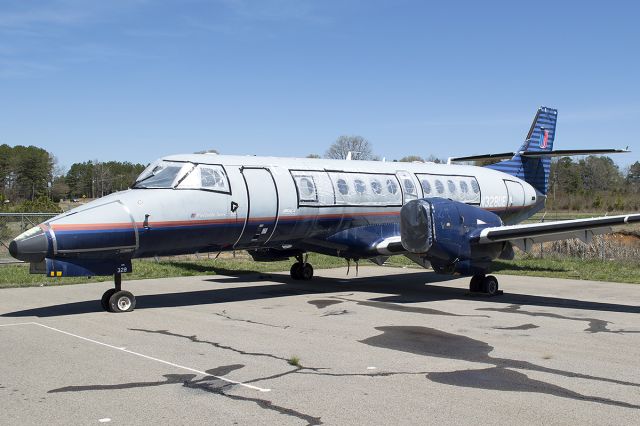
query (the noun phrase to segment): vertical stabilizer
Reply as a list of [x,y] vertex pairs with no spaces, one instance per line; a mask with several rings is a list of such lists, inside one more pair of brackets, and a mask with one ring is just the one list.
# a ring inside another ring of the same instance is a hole
[[548,189],[551,159],[550,157],[532,158],[522,158],[519,153],[523,151],[528,152],[548,152],[552,151],[555,137],[557,117],[557,110],[545,107],[540,107],[537,112],[526,139],[518,151],[511,159],[487,166],[486,167],[506,173],[524,180],[529,183],[541,193],[546,195]]

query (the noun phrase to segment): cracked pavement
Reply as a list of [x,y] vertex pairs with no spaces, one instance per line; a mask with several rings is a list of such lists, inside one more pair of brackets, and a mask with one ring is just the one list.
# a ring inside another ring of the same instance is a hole
[[362,266],[357,277],[345,277],[346,268],[319,271],[312,282],[291,281],[287,274],[193,277],[125,282],[124,287],[138,296],[138,309],[126,315],[101,312],[99,298],[109,283],[1,290],[0,326],[0,424],[42,424],[96,423],[145,424],[155,422],[236,424],[265,424],[512,423],[515,418],[526,423],[635,423],[640,415],[640,305],[640,287],[635,285],[524,277],[498,277],[505,295],[493,298],[467,297],[467,279],[442,281],[430,271]]

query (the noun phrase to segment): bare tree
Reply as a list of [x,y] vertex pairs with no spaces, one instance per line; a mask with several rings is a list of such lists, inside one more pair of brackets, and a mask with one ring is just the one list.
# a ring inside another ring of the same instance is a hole
[[310,154],[305,157],[307,158],[317,159],[321,158],[321,156],[317,154]]
[[336,159],[346,159],[349,152],[353,153],[351,157],[354,160],[373,160],[375,157],[373,153],[371,144],[364,138],[360,136],[349,136],[343,135],[338,138],[330,147],[325,154],[325,158]]

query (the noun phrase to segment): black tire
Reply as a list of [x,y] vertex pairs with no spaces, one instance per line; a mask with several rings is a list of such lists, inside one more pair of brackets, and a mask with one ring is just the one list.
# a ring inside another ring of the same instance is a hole
[[308,263],[304,263],[304,264],[301,268],[301,279],[306,281],[307,280],[311,280],[313,277],[314,271],[312,265]]
[[483,291],[488,295],[493,296],[497,294],[498,294],[499,286],[498,281],[495,277],[490,275],[485,277],[482,283]]
[[474,275],[471,279],[469,287],[470,292],[479,292],[483,290],[483,284],[484,276],[482,275]]
[[291,278],[295,280],[299,280],[302,279],[302,267],[300,263],[294,263],[291,268],[290,271]]
[[135,296],[131,293],[127,291],[117,291],[110,297],[109,302],[110,311],[115,313],[128,312],[132,311],[135,307],[136,301]]
[[104,311],[110,311],[110,306],[109,301],[111,297],[116,291],[117,290],[113,288],[108,290],[102,295],[101,301],[101,305]]

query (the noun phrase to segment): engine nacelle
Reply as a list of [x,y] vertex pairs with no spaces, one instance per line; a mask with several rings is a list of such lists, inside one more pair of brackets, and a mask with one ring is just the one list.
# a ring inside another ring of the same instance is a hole
[[426,198],[408,202],[402,207],[400,222],[401,243],[406,250],[412,253],[421,255],[429,260],[437,272],[470,274],[481,273],[486,271],[491,261],[501,255],[505,248],[503,243],[480,245],[470,243],[470,238],[484,228],[503,225],[500,217],[493,213],[459,202],[441,198]]

